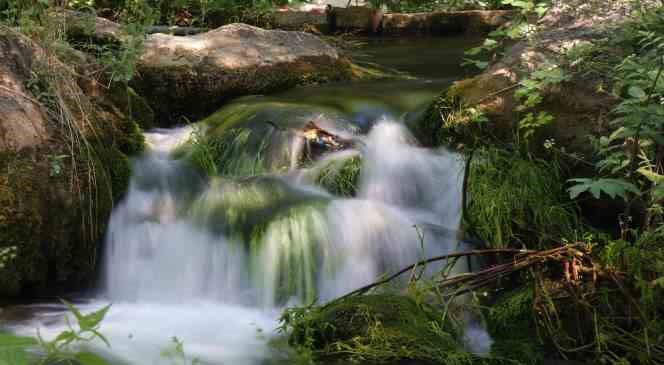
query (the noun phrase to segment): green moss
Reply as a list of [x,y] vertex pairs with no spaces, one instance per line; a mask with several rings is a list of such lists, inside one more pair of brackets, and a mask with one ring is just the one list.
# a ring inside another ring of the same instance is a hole
[[476,151],[471,165],[467,189],[469,202],[465,216],[467,229],[471,234],[483,240],[488,246],[496,248],[508,246],[534,248],[544,247],[551,242],[560,242],[561,238],[575,239],[576,231],[582,228],[575,211],[574,203],[568,200],[560,168],[554,163],[521,156],[517,153],[495,148],[486,148]]
[[512,360],[520,364],[536,365],[543,363],[544,347],[539,338],[533,312],[533,292],[531,287],[525,287],[501,295],[496,302],[487,311],[485,316],[488,330],[494,342],[491,349],[491,353],[494,357]]
[[131,176],[131,164],[128,157],[118,149],[113,147],[98,147],[96,150],[101,162],[102,160],[106,168],[101,173],[107,174],[108,180],[110,184],[110,189],[112,193],[113,200],[117,202],[124,195],[128,189]]
[[434,99],[420,119],[414,124],[409,126],[414,136],[424,145],[429,147],[440,146],[443,140],[443,120],[444,116],[450,114],[456,107],[454,102],[443,93]]
[[[6,265],[0,276],[0,295],[9,298],[16,296],[51,295],[65,288],[71,290],[92,282],[97,261],[97,244],[103,233],[112,204],[107,174],[101,173],[105,162],[90,155],[69,156],[63,146],[54,145],[40,149],[24,150],[18,153],[0,153],[0,169],[5,173],[0,180],[0,246],[17,248],[17,256]],[[59,171],[53,168],[53,160],[47,156],[63,155],[68,157],[61,161]]]
[[487,128],[487,117],[481,109],[461,103],[459,98],[450,89],[434,99],[420,119],[410,126],[411,130],[421,143],[429,147],[434,147],[445,145],[458,149],[482,146],[496,140],[494,133]]
[[369,295],[352,297],[333,302],[325,306],[303,308],[287,310],[282,317],[283,329],[290,331],[289,342],[302,353],[308,354],[315,359],[333,359],[341,362],[345,361],[375,363],[397,363],[401,361],[422,361],[426,363],[455,364],[470,364],[477,363],[479,359],[465,351],[460,343],[461,334],[452,323],[443,319],[442,313],[425,304],[419,304],[409,297],[392,295]]
[[221,71],[217,68],[203,65],[194,68],[179,66],[154,68],[144,67],[138,72],[142,75],[133,80],[132,85],[139,94],[149,96],[150,105],[157,113],[158,125],[165,126],[176,124],[186,120],[195,121],[211,114],[225,102],[232,98],[245,95],[265,94],[290,88],[295,86],[349,80],[352,76],[350,63],[346,60],[335,60],[328,57],[306,57],[292,63],[282,63],[270,66]]
[[143,152],[145,148],[145,139],[140,126],[135,122],[131,120],[127,120],[122,123],[119,133],[116,134],[116,143],[117,149],[128,156],[132,156]]

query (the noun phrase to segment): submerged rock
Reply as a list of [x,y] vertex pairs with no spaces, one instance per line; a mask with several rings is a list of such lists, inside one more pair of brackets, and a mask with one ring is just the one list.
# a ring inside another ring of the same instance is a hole
[[156,34],[148,36],[138,67],[139,77],[133,82],[138,92],[149,96],[162,124],[174,123],[181,117],[197,118],[208,114],[229,98],[249,94],[259,94],[303,84],[350,79],[351,74],[349,63],[340,56],[335,49],[314,35],[306,33],[263,29],[243,24],[231,24],[208,32],[192,36],[180,37],[162,34]]
[[0,298],[5,299],[18,295],[26,297],[57,294],[64,289],[75,290],[92,281],[97,263],[97,245],[103,234],[113,203],[127,187],[130,171],[127,155],[142,150],[142,136],[138,127],[108,100],[103,87],[96,87],[77,79],[73,64],[66,64],[28,38],[10,29],[0,27],[0,67],[3,75],[0,84],[0,192],[0,248],[13,247],[17,255],[0,268]]

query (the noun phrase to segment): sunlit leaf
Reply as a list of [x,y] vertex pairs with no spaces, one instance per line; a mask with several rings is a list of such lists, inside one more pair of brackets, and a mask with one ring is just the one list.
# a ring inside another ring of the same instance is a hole
[[107,313],[110,308],[110,304],[99,310],[89,314],[83,316],[83,317],[79,322],[81,329],[86,330],[91,330],[96,328],[103,319]]
[[628,89],[628,94],[634,98],[641,99],[645,98],[647,96],[645,91],[641,88],[637,86],[630,86]]
[[638,172],[645,177],[650,181],[657,184],[664,184],[664,175],[659,174],[654,172],[650,168],[642,167],[637,170],[637,172]]
[[575,182],[576,184],[568,189],[571,199],[576,199],[581,193],[589,193],[596,199],[600,199],[601,193],[605,193],[613,199],[620,197],[626,200],[628,192],[638,194],[640,191],[635,185],[624,180],[603,178],[604,179],[598,179],[579,178],[568,180],[571,182]]

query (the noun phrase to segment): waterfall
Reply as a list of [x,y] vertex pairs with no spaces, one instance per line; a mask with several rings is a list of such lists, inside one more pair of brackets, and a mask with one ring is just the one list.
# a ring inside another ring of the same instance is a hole
[[[133,174],[127,196],[114,209],[108,228],[103,261],[103,282],[100,295],[81,309],[93,309],[109,302],[114,303],[103,325],[103,332],[114,346],[109,350],[99,343],[95,350],[132,365],[169,363],[161,355],[174,335],[184,342],[186,353],[206,364],[256,364],[274,356],[266,342],[277,325],[276,318],[285,305],[333,299],[423,258],[458,250],[463,163],[458,155],[442,150],[437,151],[420,148],[403,124],[384,118],[373,125],[367,135],[356,135],[357,148],[326,155],[305,169],[291,165],[286,174],[274,173],[259,176],[206,178],[184,161],[172,158],[170,152],[185,140],[191,128],[155,131],[146,135],[152,150],[133,162]],[[316,185],[316,176],[328,166],[360,156],[362,163],[356,197],[338,197]],[[63,326],[41,324],[41,333],[46,336],[57,334]],[[285,148],[298,143],[283,141]],[[287,159],[289,165],[300,156]]]
[[[421,148],[400,119],[411,119],[449,84],[449,79],[436,79],[324,85],[318,88],[300,88],[275,96],[239,98],[206,120],[193,126],[151,131],[145,134],[149,152],[134,158],[130,185],[124,199],[115,206],[108,227],[101,266],[101,282],[93,296],[76,303],[85,313],[113,303],[100,329],[112,345],[109,349],[102,343],[90,343],[91,349],[121,365],[169,365],[174,362],[161,355],[173,345],[172,336],[182,341],[188,360],[199,359],[202,364],[258,365],[283,360],[267,345],[275,332],[282,309],[286,306],[328,301],[424,258],[461,250],[458,235],[460,221],[463,163],[459,155],[448,151]],[[220,135],[227,146],[213,176],[206,176],[183,158],[180,148],[201,135]],[[353,147],[308,158],[305,140],[293,131],[310,122],[351,142]],[[11,326],[17,333],[34,335],[36,326],[44,338],[52,338],[66,328],[66,323],[58,319],[65,311],[51,309],[37,312],[33,320]],[[341,194],[327,184],[350,170],[355,172]],[[481,341],[483,332],[479,328],[473,336]]]
[[[114,211],[110,222],[104,260],[106,295],[113,301],[187,302],[193,300],[208,300],[273,309],[290,300],[328,300],[373,281],[383,273],[396,270],[421,258],[446,253],[457,248],[455,234],[460,218],[461,160],[454,154],[443,151],[432,151],[418,147],[404,126],[393,121],[384,120],[375,125],[363,142],[360,187],[356,198],[338,198],[304,181],[276,175],[243,179],[239,181],[219,178],[202,184],[199,176],[180,161],[165,157],[162,146],[135,163],[136,174],[132,180],[127,197]],[[169,144],[174,138],[164,138]]]

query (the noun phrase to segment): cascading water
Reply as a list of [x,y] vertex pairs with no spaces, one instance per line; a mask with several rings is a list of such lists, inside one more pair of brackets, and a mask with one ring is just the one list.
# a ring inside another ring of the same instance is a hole
[[[274,333],[281,308],[288,304],[325,301],[344,294],[425,257],[440,255],[460,249],[457,231],[460,221],[463,163],[457,154],[420,148],[403,123],[392,117],[375,118],[380,115],[396,115],[394,110],[359,102],[349,110],[330,114],[330,107],[315,103],[295,116],[280,113],[300,124],[317,117],[317,123],[354,141],[354,148],[323,155],[303,167],[301,163],[306,150],[300,135],[274,129],[232,129],[223,132],[234,137],[221,176],[207,178],[183,159],[172,158],[172,152],[191,137],[195,127],[153,131],[145,136],[151,151],[135,160],[130,188],[124,200],[113,211],[108,230],[103,261],[103,284],[94,300],[81,305],[84,312],[113,302],[102,328],[113,348],[93,343],[94,349],[120,364],[143,365],[172,363],[161,355],[175,336],[183,341],[187,355],[206,364],[266,364],[280,361],[267,343]],[[353,197],[336,196],[318,183],[322,172],[338,169],[357,157],[361,160],[358,187]],[[241,121],[264,128],[268,118],[276,118],[271,101],[258,101],[249,108],[240,103]],[[33,334],[35,325],[45,337],[57,334],[65,324],[53,321],[52,312],[14,327],[17,332]],[[235,117],[229,105],[224,121]],[[252,151],[242,149],[243,145],[262,146]],[[366,110],[373,110],[374,117],[366,116]],[[233,162],[244,159],[250,166]],[[354,127],[348,120],[359,121]]]

